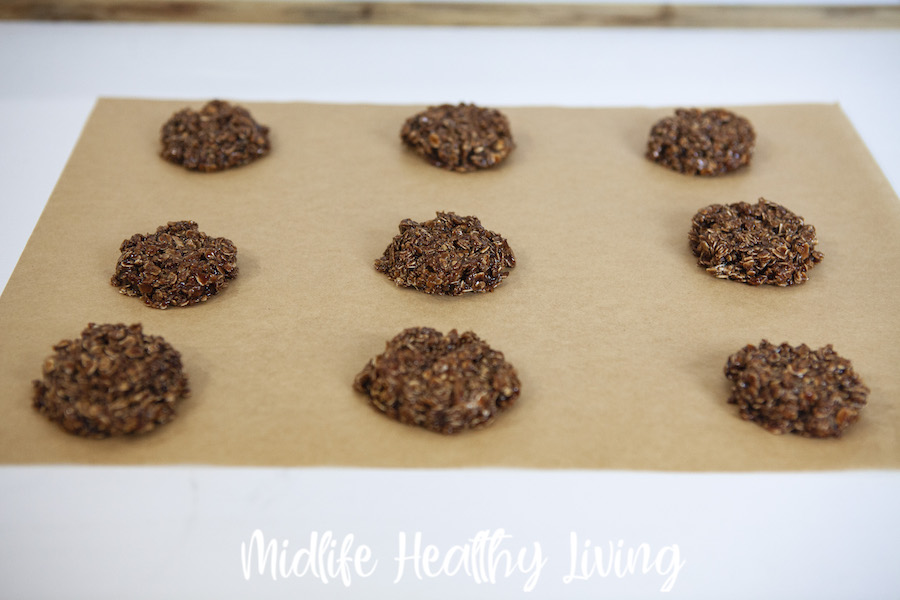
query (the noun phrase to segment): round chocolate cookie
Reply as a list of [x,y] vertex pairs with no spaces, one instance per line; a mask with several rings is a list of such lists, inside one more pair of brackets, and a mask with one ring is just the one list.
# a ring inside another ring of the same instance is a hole
[[181,355],[160,337],[144,335],[141,325],[107,324],[98,325],[90,323],[78,339],[61,341],[53,347],[54,353],[44,361],[42,379],[33,381],[33,405],[38,411],[70,433],[88,438],[102,438],[127,434],[145,433],[173,419],[176,411],[176,403],[188,396],[188,377],[182,372]]
[[752,157],[756,136],[751,124],[744,118],[722,109],[701,110],[697,109],[677,109],[674,116],[667,117],[657,122],[650,131],[646,155],[648,159],[681,173],[704,176],[713,176],[725,174],[749,164]]
[[186,108],[173,115],[163,126],[161,132],[162,149],[161,156],[168,161],[181,165],[190,170],[212,172],[242,166],[269,153],[268,127],[257,124],[247,110],[242,107],[218,100],[214,100],[207,103],[199,112]]
[[371,360],[355,378],[354,389],[367,395],[372,406],[398,421],[446,434],[488,425],[502,411],[512,406],[518,397],[520,384],[515,369],[505,361],[502,353],[492,349],[471,331],[460,335],[454,330],[445,336],[433,329],[421,327],[405,330],[387,343],[385,352]]
[[214,238],[198,231],[198,224],[192,221],[176,221],[160,227],[152,234],[136,234],[122,242],[120,249],[121,253],[111,280],[112,285],[120,288],[120,293],[141,298],[149,306],[162,309],[172,306],[185,306],[205,301],[223,289],[238,273],[236,262],[237,248],[228,238]]
[[690,246],[700,265],[713,275],[753,285],[768,284],[782,286],[802,283],[808,279],[808,271],[823,259],[822,253],[815,250],[817,242],[815,227],[804,223],[803,219],[784,207],[761,198],[756,204],[740,203],[725,205],[714,204],[699,211],[693,218],[689,236]]
[[455,106],[447,104],[431,107],[407,119],[401,130],[401,139],[408,146],[434,166],[458,172],[467,172],[494,167],[506,158],[514,147],[508,119],[500,111],[462,103]]
[[515,257],[506,240],[498,234],[485,229],[478,218],[471,216],[462,217],[452,213],[437,212],[435,219],[421,223],[405,218],[399,225],[399,233],[375,263],[376,270],[385,274],[400,286],[414,288],[429,294],[458,295],[469,292],[488,292],[497,287],[515,265]]
[[859,419],[859,411],[866,405],[869,390],[854,371],[851,362],[835,353],[830,344],[814,351],[804,344],[794,347],[784,343],[776,347],[764,339],[758,347],[750,345],[730,356],[725,367],[725,375],[733,384],[731,396],[727,402],[738,405],[742,419],[755,422],[774,434],[794,433],[807,437],[840,437],[844,430]]

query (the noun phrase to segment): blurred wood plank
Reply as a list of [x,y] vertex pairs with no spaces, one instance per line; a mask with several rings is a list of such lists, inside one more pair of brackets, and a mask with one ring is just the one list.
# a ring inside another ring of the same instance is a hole
[[42,20],[318,24],[453,26],[527,26],[754,28],[900,28],[900,4],[882,5],[694,5],[662,4],[435,2],[283,0],[0,0],[0,20]]

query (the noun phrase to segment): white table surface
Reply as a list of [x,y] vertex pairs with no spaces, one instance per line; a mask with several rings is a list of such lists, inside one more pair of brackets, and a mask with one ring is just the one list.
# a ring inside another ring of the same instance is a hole
[[[718,474],[502,470],[407,471],[344,469],[42,467],[0,467],[0,598],[500,598],[520,596],[532,576],[532,598],[656,597],[669,579],[673,598],[900,598],[900,471]],[[463,100],[489,105],[642,106],[839,102],[896,190],[900,188],[900,32],[604,29],[501,29],[95,24],[0,22],[0,282],[5,285],[97,97],[320,101],[424,104]],[[315,573],[245,576],[240,549],[256,530],[285,550],[288,562],[316,536],[332,532],[339,544],[352,535],[354,552],[364,544],[372,553],[361,574],[325,583]],[[466,570],[415,575],[411,558],[398,580],[400,539],[412,542],[417,532],[443,558],[459,559],[459,547],[483,533],[508,536],[495,548],[532,558],[539,548],[546,563],[539,573],[527,568],[480,583]],[[633,573],[611,573],[568,582],[572,534],[580,551],[586,541],[604,552],[643,548],[654,563]],[[672,569],[676,545],[680,570]]]

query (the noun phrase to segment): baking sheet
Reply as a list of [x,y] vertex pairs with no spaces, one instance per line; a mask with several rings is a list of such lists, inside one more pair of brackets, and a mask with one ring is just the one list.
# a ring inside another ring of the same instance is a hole
[[[752,167],[715,180],[687,177],[656,166],[642,157],[650,125],[672,109],[505,108],[519,148],[495,171],[462,175],[430,167],[399,144],[399,127],[419,107],[242,102],[272,133],[272,155],[247,167],[216,174],[189,173],[158,158],[158,128],[174,111],[203,101],[99,100],[0,301],[0,374],[4,418],[0,424],[0,462],[9,463],[173,464],[404,467],[502,466],[507,467],[718,471],[896,468],[900,465],[900,319],[895,305],[900,285],[900,203],[838,105],[732,106],[753,122],[759,137]],[[96,441],[69,436],[31,409],[31,384],[54,343],[77,336],[88,322],[142,322],[146,332],[164,337],[180,351],[193,389],[175,421],[146,436]],[[375,412],[351,386],[354,376],[399,330],[415,325],[473,331],[506,355],[519,371],[523,389],[518,404],[487,429],[447,437],[397,423]],[[852,361],[872,391],[862,419],[838,441],[774,435],[737,417],[722,370],[729,353],[764,338],[816,347],[829,343]],[[809,282],[792,288],[756,288],[713,278],[697,267],[686,240],[692,214],[709,203],[754,202],[759,196],[783,204],[816,226],[824,262],[812,269]],[[517,267],[494,293],[443,299],[399,288],[372,267],[405,218],[428,220],[439,210],[477,215],[487,228],[505,235],[517,256]],[[222,294],[199,306],[158,312],[108,285],[122,239],[180,218],[194,220],[210,235],[230,237],[238,247],[239,276]]]

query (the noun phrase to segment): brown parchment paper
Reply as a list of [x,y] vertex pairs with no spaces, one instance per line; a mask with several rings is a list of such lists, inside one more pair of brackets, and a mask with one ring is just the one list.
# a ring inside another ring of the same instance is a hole
[[[257,120],[272,127],[272,155],[250,166],[215,174],[190,173],[158,158],[160,126],[173,112],[194,102],[100,99],[0,301],[0,462],[22,463],[176,464],[419,467],[485,466],[662,470],[778,470],[900,467],[900,202],[837,105],[732,106],[754,123],[759,139],[751,168],[716,180],[682,176],[643,159],[646,133],[669,109],[506,108],[519,148],[495,171],[462,175],[431,167],[401,146],[398,134],[402,121],[422,107],[245,102]],[[55,342],[76,337],[88,322],[142,322],[146,332],[163,336],[180,351],[193,389],[175,421],[144,437],[98,441],[69,436],[31,409],[31,385]],[[376,412],[351,387],[354,376],[399,330],[416,325],[475,331],[517,367],[523,385],[519,403],[488,429],[447,437],[396,423]],[[852,361],[872,391],[861,420],[837,441],[773,435],[737,416],[722,369],[730,353],[764,338],[816,347],[829,343]],[[801,287],[757,288],[713,278],[696,265],[686,238],[692,214],[710,203],[753,202],[761,196],[785,205],[816,226],[824,260]],[[442,299],[399,288],[372,268],[405,217],[426,221],[440,209],[479,216],[485,226],[507,237],[519,261],[511,276],[491,294]],[[108,283],[123,239],[177,219],[193,219],[207,234],[228,237],[237,244],[240,275],[224,293],[199,306],[158,311],[120,293]]]

